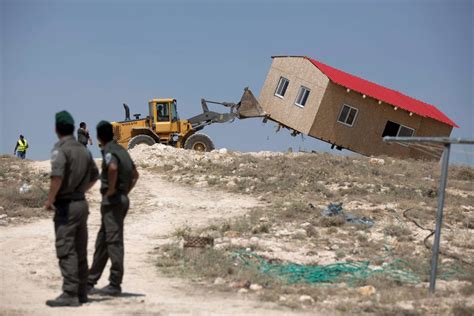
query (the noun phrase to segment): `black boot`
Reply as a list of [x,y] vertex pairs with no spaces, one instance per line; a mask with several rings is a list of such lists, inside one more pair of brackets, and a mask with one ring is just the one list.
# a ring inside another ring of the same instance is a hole
[[78,299],[81,304],[87,303],[88,301],[88,286],[86,285],[81,285],[79,286],[78,295]]
[[67,293],[64,292],[59,296],[55,299],[46,301],[46,304],[51,307],[57,307],[72,306],[76,307],[81,305],[80,304],[78,298],[76,295],[71,295]]
[[83,304],[88,302],[88,296],[86,292],[82,292],[84,293],[79,293],[78,295],[78,299],[81,304]]
[[88,284],[87,287],[87,294],[92,295],[99,294],[100,290],[98,290],[98,289],[93,286],[95,285]]
[[121,294],[121,287],[110,284],[105,287],[99,290],[100,294],[104,295],[113,296],[117,296]]

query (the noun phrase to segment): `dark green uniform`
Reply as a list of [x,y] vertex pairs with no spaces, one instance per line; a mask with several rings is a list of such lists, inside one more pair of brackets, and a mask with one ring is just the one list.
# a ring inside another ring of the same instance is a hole
[[88,267],[87,262],[87,248],[88,234],[87,229],[88,205],[85,199],[85,192],[88,184],[98,179],[98,169],[89,151],[71,136],[66,136],[56,143],[51,153],[51,163],[52,167],[51,176],[58,176],[62,178],[62,183],[55,199],[55,214],[54,218],[56,239],[55,245],[60,268],[63,278],[63,292],[75,296],[86,291]]
[[[123,238],[124,222],[129,206],[129,201],[127,195],[131,187],[135,166],[127,151],[114,141],[110,141],[104,147],[102,153],[103,157],[101,177],[101,192],[103,195],[101,206],[101,213],[102,217],[101,226],[97,236],[93,263],[89,272],[88,282],[91,286],[95,285],[100,278],[108,260],[110,257],[111,263],[111,267],[109,280],[111,285],[118,287],[121,285],[124,272],[124,245]],[[108,179],[108,168],[111,163],[115,163],[118,167],[118,174],[116,186],[117,193],[111,197],[107,197],[104,195],[109,188]]]

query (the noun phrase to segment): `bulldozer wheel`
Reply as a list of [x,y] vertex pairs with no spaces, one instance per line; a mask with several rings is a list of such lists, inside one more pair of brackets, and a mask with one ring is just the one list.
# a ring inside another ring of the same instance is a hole
[[133,148],[137,145],[141,144],[145,144],[150,146],[155,144],[156,143],[154,139],[151,137],[147,135],[137,135],[130,140],[128,144],[128,149],[132,149]]
[[185,141],[184,148],[203,152],[209,152],[215,149],[214,145],[212,141],[207,135],[203,134],[193,134]]

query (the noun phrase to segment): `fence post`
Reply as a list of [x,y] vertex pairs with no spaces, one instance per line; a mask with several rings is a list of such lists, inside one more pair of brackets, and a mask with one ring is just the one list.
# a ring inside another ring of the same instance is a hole
[[435,237],[432,249],[431,269],[429,289],[430,293],[434,293],[436,280],[438,261],[440,242],[441,228],[443,216],[443,211],[445,196],[445,189],[447,181],[449,160],[450,150],[450,143],[445,143],[443,153],[442,163],[441,170],[441,176],[439,188],[438,193],[438,205],[437,209],[436,220]]

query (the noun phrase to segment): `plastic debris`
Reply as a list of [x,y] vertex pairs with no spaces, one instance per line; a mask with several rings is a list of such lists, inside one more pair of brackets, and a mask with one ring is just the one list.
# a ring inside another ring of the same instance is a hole
[[341,262],[325,265],[305,265],[288,262],[279,262],[274,260],[270,260],[249,251],[238,251],[233,254],[237,258],[247,266],[255,268],[262,273],[285,280],[288,284],[303,283],[331,283],[346,282],[352,286],[358,283],[359,280],[365,280],[370,277],[376,275],[383,275],[391,279],[404,283],[408,283],[415,284],[420,282],[420,278],[413,271],[409,263],[400,259],[396,259],[382,267],[375,267],[371,266],[369,261],[361,261]]
[[344,212],[342,207],[342,203],[337,204],[331,203],[330,203],[326,209],[322,212],[322,216],[328,217],[341,215],[340,216],[345,216],[346,221],[352,224],[356,224],[365,225],[369,227],[373,226],[374,222],[373,220],[366,217],[359,217],[354,215],[350,213],[346,213]]
[[20,194],[24,194],[30,192],[32,188],[32,185],[25,183],[20,187],[19,192]]

